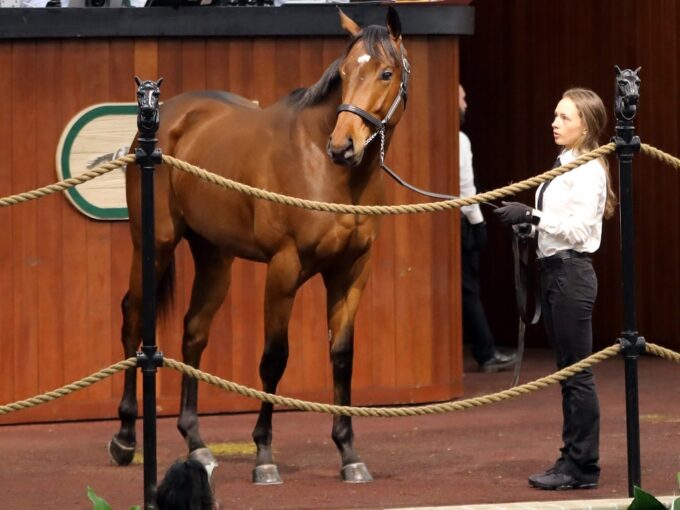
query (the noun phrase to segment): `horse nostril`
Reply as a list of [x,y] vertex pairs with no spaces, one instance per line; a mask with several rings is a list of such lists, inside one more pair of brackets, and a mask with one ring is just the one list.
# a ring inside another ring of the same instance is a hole
[[342,151],[344,153],[345,157],[350,157],[354,155],[354,147],[353,140],[350,136],[347,143]]

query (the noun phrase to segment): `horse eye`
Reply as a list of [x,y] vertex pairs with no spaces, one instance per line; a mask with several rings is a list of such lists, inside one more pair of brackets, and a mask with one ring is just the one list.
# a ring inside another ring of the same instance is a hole
[[393,74],[394,73],[390,70],[386,70],[382,72],[381,79],[387,81],[391,79]]

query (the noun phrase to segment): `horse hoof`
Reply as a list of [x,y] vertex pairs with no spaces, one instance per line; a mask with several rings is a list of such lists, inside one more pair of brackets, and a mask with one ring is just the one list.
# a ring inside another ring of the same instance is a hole
[[208,472],[209,477],[211,477],[213,470],[219,465],[212,453],[207,447],[202,447],[204,448],[199,448],[189,453],[188,458],[191,460],[197,460],[205,467]]
[[283,482],[279,474],[278,467],[274,464],[265,464],[254,467],[252,477],[253,484],[258,485],[275,485],[282,484]]
[[130,445],[124,445],[115,435],[107,445],[107,449],[112,462],[118,465],[125,466],[129,465],[132,461],[135,453],[136,443],[134,442]]
[[343,466],[341,470],[341,475],[344,482],[351,483],[365,483],[372,482],[373,479],[364,462],[357,462]]

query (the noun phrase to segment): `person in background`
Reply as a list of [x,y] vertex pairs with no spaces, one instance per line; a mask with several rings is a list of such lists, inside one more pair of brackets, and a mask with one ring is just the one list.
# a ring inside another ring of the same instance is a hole
[[[561,369],[592,355],[592,314],[597,292],[597,280],[592,263],[592,255],[601,245],[602,219],[613,216],[616,203],[606,160],[596,159],[541,185],[536,192],[536,208],[515,202],[503,202],[503,207],[495,210],[501,222],[510,225],[526,223],[537,233],[539,267],[541,271],[541,299],[545,329],[555,351],[557,367]],[[531,487],[550,490],[597,488],[600,474],[599,457],[599,404],[592,369],[586,369],[561,382],[563,422],[561,454],[552,467],[541,473],[531,475],[528,480]],[[580,155],[597,148],[607,122],[606,111],[600,97],[593,91],[581,88],[566,90],[556,107],[552,127],[554,141],[560,148],[559,165],[569,164]]]
[[[504,354],[498,350],[482,304],[479,279],[480,271],[479,257],[487,242],[486,225],[479,204],[461,207],[462,284],[463,332],[465,341],[471,345],[473,356],[482,372],[495,372],[511,368],[517,362],[515,353]],[[464,132],[459,131],[460,196],[464,197],[478,194],[475,184],[470,140]],[[459,85],[459,105],[461,126],[463,123],[467,107],[465,89]]]

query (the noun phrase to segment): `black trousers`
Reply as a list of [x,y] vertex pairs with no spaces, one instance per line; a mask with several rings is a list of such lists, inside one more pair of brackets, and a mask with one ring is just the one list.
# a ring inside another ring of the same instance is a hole
[[[481,300],[479,277],[480,272],[479,251],[485,246],[485,240],[479,240],[480,236],[475,234],[475,226],[471,226],[464,217],[461,221],[462,257],[462,304],[464,341],[471,345],[473,357],[480,364],[488,360],[493,356],[495,349],[495,341],[489,326]],[[485,225],[479,225],[477,229],[484,229]]]
[[[555,350],[557,366],[560,369],[577,362],[592,354],[592,312],[597,292],[597,280],[590,258],[568,258],[541,269],[542,304],[546,331]],[[587,369],[561,382],[562,390],[563,425],[561,456],[556,466],[586,482],[596,482],[599,477],[599,404],[592,370]]]

